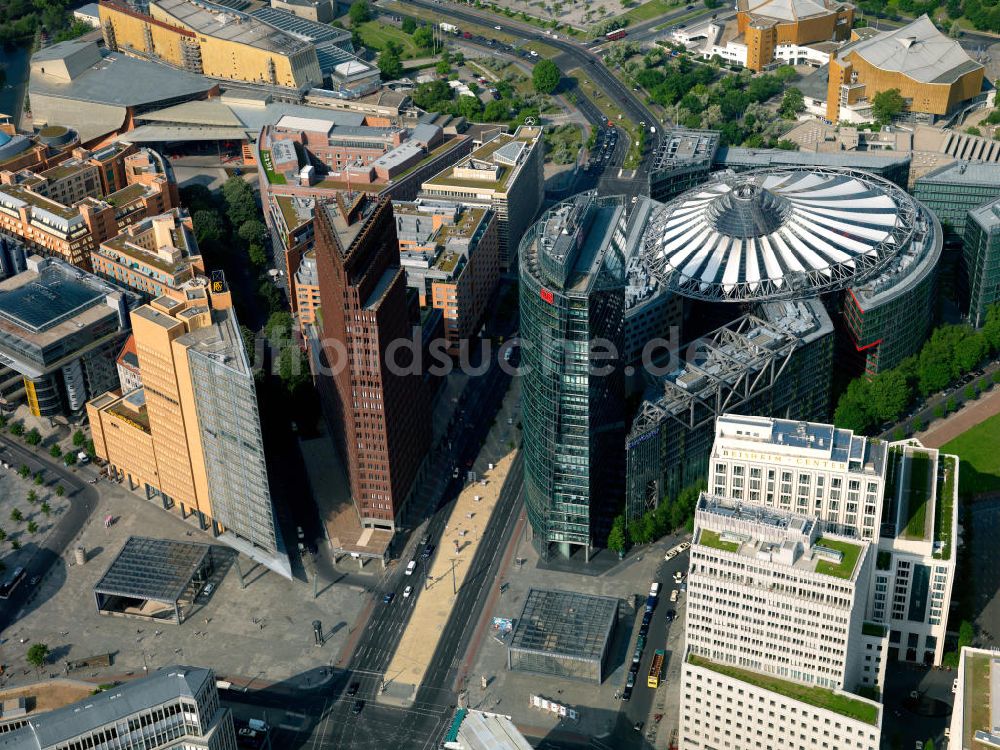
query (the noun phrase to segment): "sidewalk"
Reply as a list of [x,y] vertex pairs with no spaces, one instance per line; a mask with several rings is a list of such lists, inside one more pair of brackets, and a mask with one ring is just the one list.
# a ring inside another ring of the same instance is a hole
[[925,447],[938,448],[968,430],[1000,412],[1000,390],[996,390],[981,397],[976,401],[968,401],[957,411],[951,415],[930,425],[928,429],[915,435]]

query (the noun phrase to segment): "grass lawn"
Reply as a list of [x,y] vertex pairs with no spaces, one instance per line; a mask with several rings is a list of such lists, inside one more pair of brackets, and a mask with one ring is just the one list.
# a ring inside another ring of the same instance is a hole
[[930,496],[930,472],[932,463],[928,454],[917,451],[912,454],[910,461],[909,486],[902,499],[906,504],[905,514],[907,519],[902,534],[903,539],[926,539],[926,525],[927,507]]
[[[392,0],[384,4],[384,8],[403,15],[435,23],[453,23],[455,19],[445,14],[406,4]],[[459,26],[463,32],[467,31],[471,33],[494,39],[509,44],[516,44],[518,38],[508,33],[496,30],[491,26],[468,23],[463,23]],[[502,20],[498,20],[498,25],[502,25]]]
[[975,494],[1000,490],[1000,452],[996,447],[1000,442],[1000,415],[995,415],[968,430],[941,447],[941,451],[958,455],[961,462],[959,469],[959,489],[962,494]]
[[724,551],[733,552],[739,551],[740,544],[733,542],[720,540],[720,533],[702,528],[699,538],[699,544]]
[[990,663],[991,657],[987,655],[970,655],[966,656],[966,667],[964,692],[968,713],[964,720],[965,734],[961,741],[961,747],[986,747],[980,743],[974,741],[975,731],[991,726],[990,687]]
[[839,563],[823,560],[817,560],[816,572],[845,579],[851,578],[861,551],[861,547],[851,543],[822,537],[816,541],[816,545],[838,551],[843,555]]
[[631,9],[623,15],[634,23],[638,23],[649,20],[677,8],[680,3],[667,0],[650,0],[641,5]]
[[270,184],[279,185],[286,184],[286,179],[283,175],[273,171],[273,164],[271,159],[270,150],[261,149],[260,154],[263,168]]
[[388,42],[394,42],[402,48],[401,59],[409,59],[427,56],[431,56],[432,52],[428,50],[420,50],[413,41],[411,35],[407,34],[397,27],[373,20],[363,23],[357,28],[365,47],[383,50]]
[[798,684],[773,676],[754,672],[727,665],[719,664],[692,654],[689,658],[690,663],[765,689],[872,725],[877,725],[878,709],[875,705],[828,689]]
[[942,460],[944,467],[945,476],[938,489],[935,517],[935,524],[934,541],[943,543],[942,551],[934,554],[935,558],[948,560],[951,556],[952,539],[951,538],[952,518],[954,511],[954,486],[956,463],[953,458],[943,457]]

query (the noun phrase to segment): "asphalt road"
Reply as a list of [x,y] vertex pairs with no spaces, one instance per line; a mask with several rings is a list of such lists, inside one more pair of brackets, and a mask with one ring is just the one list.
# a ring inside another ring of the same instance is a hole
[[[564,39],[555,39],[536,28],[507,18],[500,20],[494,15],[480,12],[472,8],[449,4],[444,8],[442,4],[423,0],[406,0],[412,5],[445,13],[460,22],[477,24],[500,25],[507,31],[515,30],[518,35],[530,40],[537,41],[560,50],[560,54],[555,60],[564,71],[577,66],[588,73],[605,94],[614,98],[622,108],[627,116],[636,123],[643,122],[650,124],[657,122],[653,114],[629,89],[610,73],[597,56],[586,47]],[[658,144],[659,128],[657,134],[647,139],[647,151],[635,179],[645,184],[650,162]],[[659,19],[660,24],[667,19]]]
[[46,459],[4,434],[0,434],[0,458],[9,463],[13,472],[24,463],[33,472],[43,470],[47,485],[62,484],[70,501],[68,509],[61,517],[52,532],[47,537],[26,566],[25,578],[7,600],[0,600],[0,632],[14,623],[16,616],[28,601],[33,591],[30,582],[32,578],[44,576],[87,521],[96,506],[98,491],[77,473]]

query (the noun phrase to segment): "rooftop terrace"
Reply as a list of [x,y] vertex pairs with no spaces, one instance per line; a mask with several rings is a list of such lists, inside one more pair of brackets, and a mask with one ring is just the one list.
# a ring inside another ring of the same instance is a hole
[[705,668],[718,673],[808,704],[818,708],[827,710],[873,726],[878,726],[879,707],[871,702],[843,692],[796,683],[771,675],[754,672],[729,665],[720,664],[694,654],[689,654],[688,661],[692,666]]

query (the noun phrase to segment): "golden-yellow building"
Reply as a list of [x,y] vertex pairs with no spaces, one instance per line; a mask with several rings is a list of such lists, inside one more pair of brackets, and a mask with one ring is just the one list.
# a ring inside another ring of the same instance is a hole
[[854,16],[854,6],[848,3],[829,0],[739,0],[737,6],[737,19],[738,31],[747,46],[747,58],[746,67],[756,71],[761,71],[775,60],[775,49],[781,45],[804,45],[826,41],[844,41],[849,38]]
[[86,404],[97,455],[109,462],[111,470],[148,499],[197,521],[198,526],[281,574],[290,577],[289,563],[277,530],[270,495],[252,370],[227,289],[203,278],[187,284],[184,300],[162,296],[130,313],[142,387],[124,394],[112,390]]
[[963,104],[981,93],[984,77],[984,66],[971,59],[959,43],[940,32],[925,14],[904,27],[866,38],[857,38],[831,57],[827,95],[827,118],[834,122],[843,119],[855,120],[872,120],[868,108],[875,94],[897,88],[905,100],[908,112],[928,115],[932,119],[953,112]]
[[273,85],[297,89],[322,83],[323,77],[313,44],[279,30],[257,19],[235,11],[221,12],[190,0],[154,0],[149,3],[149,13],[145,14],[113,0],[101,0],[99,11],[105,42],[109,49],[158,60],[192,72],[212,77]]

